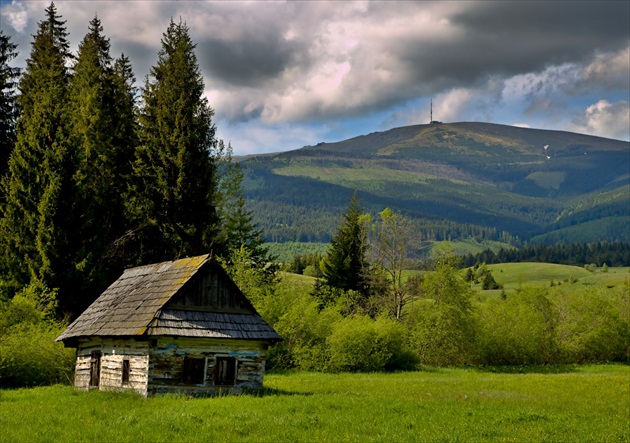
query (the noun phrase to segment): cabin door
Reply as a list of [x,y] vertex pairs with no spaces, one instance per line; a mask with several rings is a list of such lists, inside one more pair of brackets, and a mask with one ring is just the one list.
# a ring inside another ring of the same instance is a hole
[[92,351],[91,355],[90,368],[90,380],[89,387],[98,387],[100,379],[101,357],[101,351]]

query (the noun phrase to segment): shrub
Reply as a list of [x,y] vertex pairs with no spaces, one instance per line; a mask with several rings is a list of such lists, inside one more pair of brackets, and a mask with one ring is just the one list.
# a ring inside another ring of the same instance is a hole
[[447,365],[475,363],[477,351],[476,338],[476,322],[470,311],[461,309],[455,305],[444,303],[432,303],[428,304],[419,304],[411,308],[409,318],[412,348],[419,358],[420,363],[428,365]]
[[488,364],[504,364],[509,365],[554,363],[558,361],[558,352],[556,344],[556,335],[557,315],[553,305],[548,298],[546,289],[527,288],[505,299],[492,300],[482,306],[480,312],[479,342],[482,359]]
[[591,289],[587,290],[558,293],[555,303],[558,314],[557,336],[559,349],[564,360],[568,362],[575,363],[621,360],[625,357],[630,341],[630,332],[628,328],[627,314],[625,318],[619,302],[622,296],[623,287],[615,292],[601,289],[596,291]]
[[14,296],[10,301],[3,303],[0,319],[0,386],[9,387],[30,386],[69,382],[74,367],[75,355],[74,349],[66,349],[63,344],[54,342],[55,338],[64,330],[65,324],[54,320],[54,312],[56,307],[55,292],[49,290],[36,282]]
[[282,337],[283,341],[277,344],[271,349],[268,360],[271,367],[282,368],[297,367],[308,370],[321,370],[325,368],[327,360],[326,339],[331,333],[333,324],[342,318],[335,306],[331,306],[321,309],[318,299],[310,295],[307,288],[301,288],[284,283],[280,284],[277,294],[269,299],[264,310],[267,315],[263,316]]
[[332,371],[359,371],[363,372],[378,371],[386,369],[400,369],[413,365],[414,361],[407,348],[407,338],[408,334],[405,326],[390,318],[380,317],[375,320],[366,315],[344,318],[333,325],[332,333],[326,340],[329,358],[328,369]]

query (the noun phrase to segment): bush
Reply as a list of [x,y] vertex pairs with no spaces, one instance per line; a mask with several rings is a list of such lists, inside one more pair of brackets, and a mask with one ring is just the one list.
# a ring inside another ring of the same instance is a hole
[[427,304],[418,304],[410,310],[409,320],[411,332],[411,344],[419,359],[420,363],[427,365],[445,365],[468,364],[476,362],[477,349],[476,340],[476,323],[471,311],[461,309],[455,305],[444,303],[433,303]]
[[511,365],[555,363],[559,360],[558,350],[556,344],[556,335],[557,315],[553,305],[549,299],[545,289],[527,288],[505,299],[492,300],[482,306],[480,313],[480,333],[479,342],[481,355],[484,362],[488,364]]
[[54,342],[55,338],[64,330],[65,324],[54,320],[54,312],[56,307],[55,292],[49,290],[36,282],[14,296],[10,301],[3,303],[0,319],[0,387],[15,387],[41,385],[69,382],[74,368],[75,354],[74,349],[66,349],[63,344]]
[[380,317],[375,320],[366,315],[344,318],[333,325],[332,333],[326,340],[329,358],[328,369],[335,372],[344,371],[358,371],[362,372],[379,371],[386,369],[402,369],[412,367],[415,361],[408,349],[407,342],[408,333],[406,327],[393,319],[385,317]]
[[7,387],[16,387],[69,383],[71,379],[75,361],[75,351],[71,349],[66,349],[63,344],[54,342],[55,338],[65,329],[61,326],[23,323],[15,326],[0,338],[0,386]]
[[268,299],[262,315],[282,337],[283,341],[275,345],[269,352],[268,359],[270,367],[281,368],[297,367],[308,370],[324,370],[327,361],[326,339],[331,333],[333,324],[342,318],[335,305],[322,309],[318,299],[310,295],[308,287],[299,287],[283,281],[279,286],[276,294]]
[[630,341],[630,332],[628,328],[627,314],[622,311],[620,302],[623,295],[623,287],[615,292],[601,289],[596,291],[591,289],[587,290],[558,293],[555,303],[558,314],[558,321],[557,334],[558,346],[563,359],[567,362],[576,363],[622,360],[627,357],[627,351]]

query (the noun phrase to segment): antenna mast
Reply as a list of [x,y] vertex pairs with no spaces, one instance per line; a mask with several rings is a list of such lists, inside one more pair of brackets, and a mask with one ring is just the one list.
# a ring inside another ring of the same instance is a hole
[[430,122],[433,122],[432,111],[432,100],[431,98],[430,113]]

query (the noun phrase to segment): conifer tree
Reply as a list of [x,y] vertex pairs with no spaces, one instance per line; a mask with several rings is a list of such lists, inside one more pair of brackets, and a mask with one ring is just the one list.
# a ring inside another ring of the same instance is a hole
[[117,166],[118,183],[121,196],[126,192],[126,183],[131,177],[135,148],[138,143],[138,134],[137,111],[135,78],[129,58],[123,54],[115,61],[112,75],[114,99],[112,112],[113,124],[112,147],[114,151],[113,157]]
[[70,84],[69,116],[71,140],[74,151],[76,169],[74,175],[74,210],[75,240],[73,250],[69,252],[70,262],[66,273],[75,280],[71,284],[73,292],[84,294],[83,300],[74,299],[79,312],[105,287],[111,278],[105,270],[114,267],[112,274],[117,273],[116,258],[112,251],[115,239],[121,236],[124,230],[123,177],[129,176],[130,158],[125,152],[132,152],[133,147],[127,145],[133,141],[133,110],[129,113],[126,96],[128,87],[125,76],[132,75],[123,67],[123,73],[118,75],[112,66],[109,40],[104,35],[100,20],[96,17],[90,21],[88,32],[79,45],[79,50]]
[[163,37],[157,64],[152,68],[142,95],[144,105],[140,115],[140,139],[133,166],[133,177],[127,200],[127,210],[132,223],[133,240],[139,253],[134,262],[141,263],[175,259],[182,256],[219,251],[218,238],[219,220],[215,206],[216,181],[215,127],[212,121],[213,111],[204,97],[204,85],[187,27],[184,23],[171,22]]
[[20,72],[19,68],[10,66],[9,62],[17,57],[17,44],[11,43],[11,37],[4,34],[4,31],[0,30],[0,176],[4,175],[8,169],[8,161],[10,154],[13,150],[16,138],[16,123],[19,113],[16,98],[17,82]]
[[70,56],[65,22],[60,20],[55,6],[53,2],[46,10],[46,20],[39,23],[25,71],[19,86],[21,92],[18,101],[23,112],[18,122],[17,141],[8,163],[9,170],[2,182],[2,192],[5,196],[0,223],[0,237],[2,241],[0,258],[6,278],[15,285],[24,285],[33,280],[41,280],[49,287],[59,287],[65,271],[63,265],[69,241],[67,216],[70,212],[71,196],[72,161],[68,147],[67,108],[67,88],[69,75],[65,64]]
[[221,219],[221,242],[224,246],[227,257],[227,262],[231,261],[231,255],[243,248],[246,252],[256,268],[263,268],[272,260],[268,248],[262,238],[262,230],[255,225],[252,212],[247,209],[243,189],[244,174],[241,165],[232,161],[232,148],[230,144],[226,147],[222,141],[218,141],[218,152],[220,156],[218,160],[218,182],[217,209]]
[[325,283],[329,286],[346,291],[351,290],[358,291],[367,297],[369,290],[369,281],[367,256],[368,248],[367,231],[365,226],[361,207],[355,193],[351,199],[348,211],[343,217],[340,225],[331,242],[330,249],[325,260],[323,272]]

